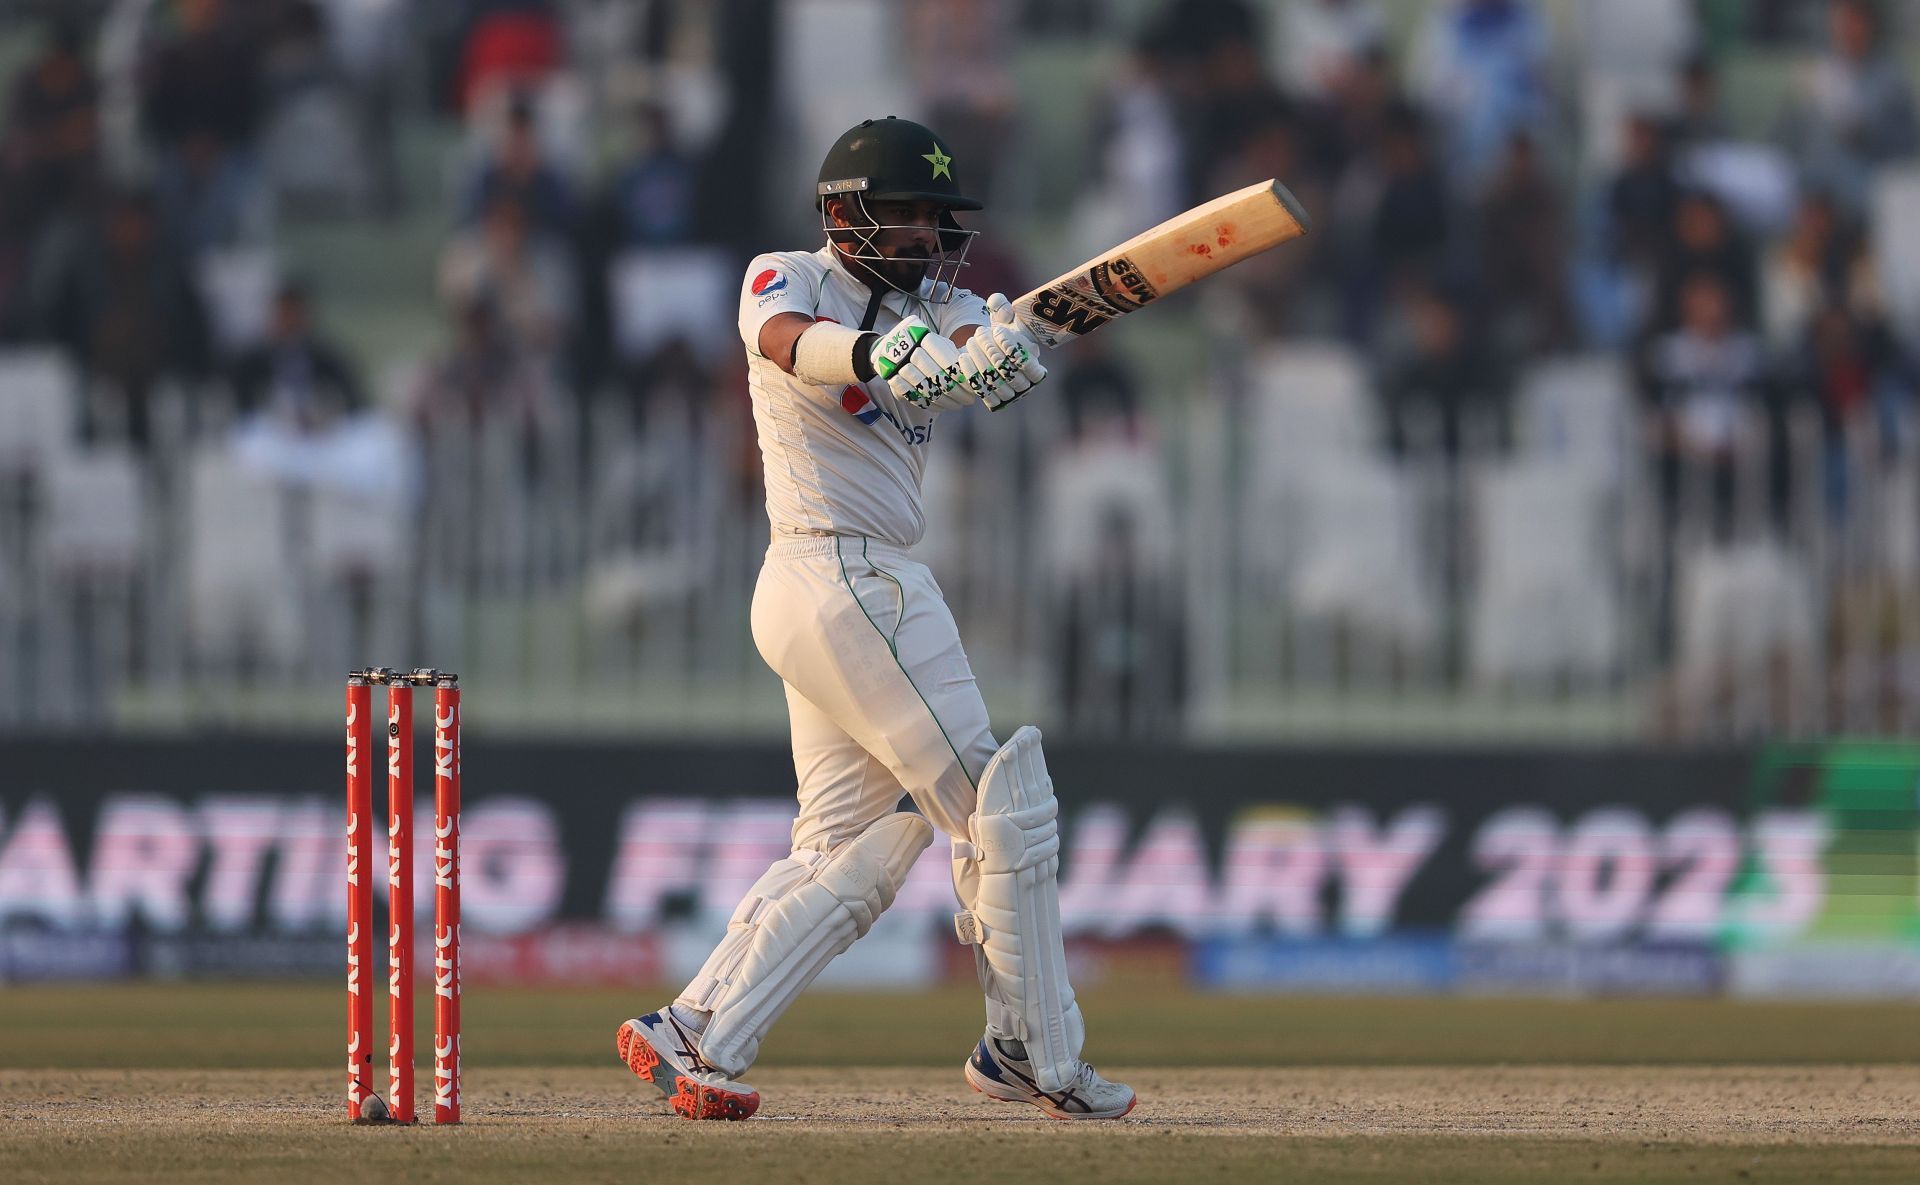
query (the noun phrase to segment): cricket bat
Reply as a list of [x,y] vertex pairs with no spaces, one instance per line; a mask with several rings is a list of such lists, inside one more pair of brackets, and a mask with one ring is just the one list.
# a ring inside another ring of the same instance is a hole
[[1012,302],[1012,308],[1025,330],[1049,349],[1094,331],[1106,323],[1269,248],[1306,234],[1311,222],[1296,198],[1276,180],[1267,180],[1214,199],[1174,217],[1130,239]]

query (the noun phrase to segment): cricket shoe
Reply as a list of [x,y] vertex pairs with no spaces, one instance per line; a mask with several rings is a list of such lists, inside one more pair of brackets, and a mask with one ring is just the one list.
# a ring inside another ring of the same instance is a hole
[[632,1072],[661,1091],[673,1111],[684,1118],[703,1120],[744,1120],[755,1114],[761,1098],[752,1087],[731,1079],[707,1063],[698,1052],[698,1035],[664,1010],[624,1022],[617,1031],[617,1054]]
[[1130,1112],[1137,1102],[1134,1090],[1124,1084],[1103,1079],[1088,1063],[1081,1062],[1072,1083],[1063,1090],[1048,1093],[1039,1089],[1021,1043],[984,1036],[964,1066],[965,1078],[975,1090],[999,1101],[1031,1103],[1051,1118],[1065,1120],[1120,1118]]

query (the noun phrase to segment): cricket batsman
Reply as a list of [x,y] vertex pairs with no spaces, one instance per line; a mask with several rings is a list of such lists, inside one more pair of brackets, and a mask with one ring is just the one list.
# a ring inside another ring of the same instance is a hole
[[[974,946],[986,1007],[986,1030],[962,1070],[969,1084],[995,1099],[1030,1103],[1056,1119],[1114,1119],[1132,1110],[1136,1095],[1080,1059],[1085,1026],[1066,974],[1057,896],[1058,812],[1037,729],[1024,726],[999,745],[950,612],[930,571],[909,555],[923,533],[922,475],[942,412],[981,403],[997,412],[1042,382],[1047,372],[1002,294],[983,300],[957,283],[973,235],[954,216],[982,205],[962,193],[958,163],[942,138],[920,124],[892,117],[866,121],[842,135],[825,156],[815,194],[826,242],[817,250],[764,253],[748,266],[738,306],[773,537],[752,599],[751,626],[760,654],[785,683],[798,790],[792,849],[752,886],[696,977],[668,1006],[620,1025],[619,1056],[687,1119],[748,1119],[760,1096],[743,1080],[770,1028],[830,961],[871,928],[939,829],[951,837],[959,939]],[[895,811],[904,790],[920,813]]]

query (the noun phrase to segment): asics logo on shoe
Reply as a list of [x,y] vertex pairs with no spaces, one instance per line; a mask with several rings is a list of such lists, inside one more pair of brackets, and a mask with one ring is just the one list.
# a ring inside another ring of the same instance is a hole
[[699,1054],[692,1036],[669,1010],[661,1014],[673,1031],[676,1041],[676,1054],[683,1059],[691,1069],[702,1072],[715,1072],[715,1068]]

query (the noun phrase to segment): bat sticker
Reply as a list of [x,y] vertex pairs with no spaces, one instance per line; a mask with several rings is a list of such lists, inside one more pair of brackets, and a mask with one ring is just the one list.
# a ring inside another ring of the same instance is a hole
[[1136,310],[1155,299],[1158,293],[1132,262],[1126,256],[1116,256],[1095,266],[1089,276],[1094,290],[1103,301],[1122,313]]
[[1044,290],[1039,294],[1032,309],[1038,317],[1075,335],[1082,335],[1100,327],[1110,320],[1110,316],[1096,311],[1085,303],[1083,295],[1061,285]]

